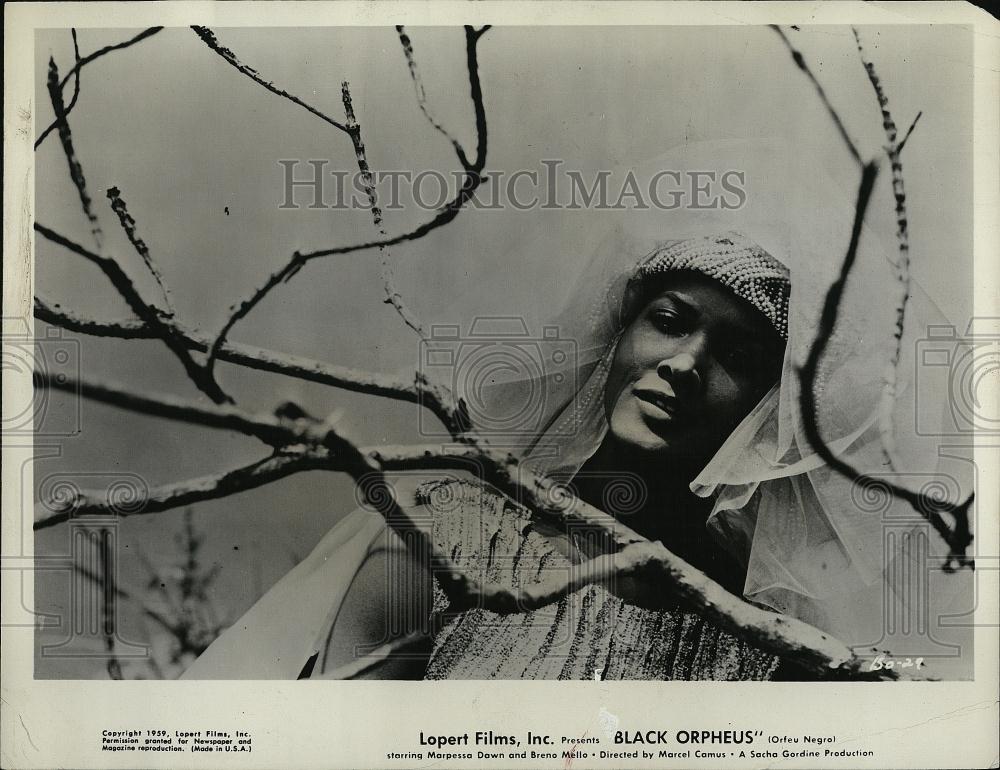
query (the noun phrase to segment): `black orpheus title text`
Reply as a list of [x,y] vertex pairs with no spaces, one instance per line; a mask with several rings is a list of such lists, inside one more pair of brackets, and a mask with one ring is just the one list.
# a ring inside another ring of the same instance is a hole
[[[723,745],[746,744],[753,744],[755,737],[760,737],[764,734],[759,730],[743,730],[739,731],[729,730],[712,731],[708,730],[680,730],[675,733],[674,742],[680,744]],[[614,744],[664,744],[669,742],[669,730],[636,730],[634,731],[615,731],[613,738]]]

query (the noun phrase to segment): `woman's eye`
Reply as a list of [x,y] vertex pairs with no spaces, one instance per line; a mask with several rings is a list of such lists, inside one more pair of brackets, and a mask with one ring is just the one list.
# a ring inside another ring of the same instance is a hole
[[666,310],[657,310],[652,313],[652,321],[655,326],[662,331],[668,333],[679,333],[683,332],[684,322],[680,315],[672,311]]

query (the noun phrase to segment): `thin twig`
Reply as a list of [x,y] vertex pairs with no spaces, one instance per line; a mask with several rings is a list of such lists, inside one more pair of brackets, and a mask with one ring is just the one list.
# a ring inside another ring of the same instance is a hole
[[[70,77],[76,76],[76,82],[73,99],[65,111],[67,116],[75,105],[79,95],[79,74],[83,67],[101,57],[111,52],[127,48],[146,39],[162,30],[164,27],[153,27],[145,30],[134,37],[120,43],[104,47],[81,59],[76,42],[76,31],[73,29],[74,45],[76,60],[75,65],[64,77],[60,83],[60,89],[64,88]],[[34,148],[36,151],[50,133],[58,127],[59,119],[57,118],[44,130],[34,144]]]
[[59,245],[99,266],[113,286],[150,330],[156,330],[156,338],[162,340],[181,362],[193,383],[216,403],[232,403],[232,399],[222,390],[208,371],[191,358],[186,344],[178,330],[171,322],[171,318],[162,311],[144,301],[132,281],[115,259],[101,255],[91,251],[36,221],[33,226],[34,230],[50,241]]
[[[65,109],[64,114],[68,116],[75,107],[78,101],[80,93],[80,64],[81,60],[76,29],[72,28],[71,33],[74,47],[75,71],[74,92],[70,102]],[[47,127],[36,141],[34,147],[37,151],[38,147],[51,132],[57,128],[59,122],[58,117]],[[66,79],[62,82],[65,83]]]
[[273,82],[265,80],[256,69],[242,63],[233,51],[221,45],[218,41],[214,31],[207,27],[193,25],[191,28],[207,46],[237,70],[270,92],[288,100],[296,104],[335,128],[349,134],[347,127],[296,96],[277,86]]
[[170,297],[161,273],[153,260],[145,243],[138,235],[134,218],[129,214],[126,204],[118,188],[113,186],[107,190],[107,196],[114,212],[118,215],[119,221],[130,242],[148,269],[161,291],[168,314],[173,315],[174,311]]
[[83,211],[91,223],[91,232],[97,247],[97,253],[90,251],[35,222],[34,229],[50,240],[63,246],[97,264],[135,313],[150,326],[161,331],[160,337],[179,359],[192,382],[216,403],[231,402],[231,398],[223,391],[214,379],[210,370],[194,361],[183,344],[175,338],[167,318],[158,310],[144,301],[131,280],[115,259],[103,256],[103,235],[97,218],[93,211],[82,167],[74,149],[71,131],[62,100],[62,89],[59,83],[58,72],[54,60],[49,59],[48,88],[58,125],[58,131],[73,183],[77,189]]
[[[80,93],[80,72],[79,67],[81,59],[76,29],[72,27],[71,32],[74,50],[74,68],[76,69],[74,83],[74,92],[69,104],[64,111],[67,116],[75,107],[78,101]],[[54,121],[50,128],[55,128],[56,121]]]
[[427,105],[426,93],[415,60],[412,42],[402,25],[397,25],[396,29],[406,60],[420,110],[424,115],[432,127],[444,136],[452,146],[462,166],[466,168],[470,165],[463,146],[431,115]]
[[73,144],[72,134],[67,119],[67,114],[62,98],[62,89],[59,83],[59,72],[54,60],[50,57],[47,85],[55,116],[61,142],[69,168],[70,177],[77,191],[83,211],[90,223],[91,234],[99,252],[103,249],[103,234],[97,217],[93,210],[92,204],[82,167],[77,157]]
[[[344,81],[342,85],[342,97],[348,129],[350,134],[363,187],[368,199],[374,227],[379,235],[383,238],[387,236],[372,174],[369,165],[360,127],[355,114],[348,82]],[[386,302],[393,305],[397,313],[408,327],[412,329],[423,340],[426,335],[419,321],[403,302],[401,293],[394,286],[391,264],[391,254],[388,246],[378,246],[381,257],[381,273],[387,297]]]
[[116,566],[114,562],[114,554],[110,546],[110,531],[103,526],[99,531],[96,545],[97,551],[97,559],[101,579],[99,584],[101,613],[101,625],[107,659],[106,666],[110,679],[123,680],[121,665],[115,653],[116,622],[118,614],[116,610]]
[[355,114],[348,81],[343,81],[341,85],[342,102],[344,107],[346,119],[346,130],[351,139],[358,167],[375,227],[381,235],[385,235],[381,210],[379,206],[373,178],[367,159],[366,150],[361,134],[361,129]]
[[900,141],[897,149],[900,154],[922,115],[922,111],[918,111],[918,112],[907,131],[902,141]]
[[894,420],[899,362],[910,288],[908,224],[905,202],[906,201],[897,128],[889,110],[888,103],[873,63],[867,60],[857,30],[852,27],[860,59],[865,69],[879,105],[887,141],[886,151],[890,160],[897,227],[899,254],[895,266],[897,292],[895,298],[896,315],[894,333],[887,362],[883,369],[882,379],[883,383],[878,410],[878,424],[883,456],[890,470],[895,470],[897,453]]
[[844,124],[839,115],[826,95],[825,91],[808,66],[802,53],[795,48],[779,25],[769,25],[780,37],[788,49],[797,67],[807,75],[820,99],[837,128],[849,151],[859,166],[863,167],[864,163],[855,143],[850,137]]

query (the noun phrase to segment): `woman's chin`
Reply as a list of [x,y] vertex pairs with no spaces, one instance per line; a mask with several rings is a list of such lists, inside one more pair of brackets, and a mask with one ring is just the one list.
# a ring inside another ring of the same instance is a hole
[[656,433],[641,423],[617,427],[612,424],[611,433],[618,447],[626,455],[662,456],[667,458],[671,453],[671,441]]
[[666,464],[675,472],[680,474],[689,473],[694,477],[707,460],[694,444],[690,436],[678,435],[665,436],[653,431],[640,420],[637,424],[623,424],[610,426],[610,434],[614,441],[612,456],[621,461],[626,470],[633,464],[641,466],[651,462],[658,466]]

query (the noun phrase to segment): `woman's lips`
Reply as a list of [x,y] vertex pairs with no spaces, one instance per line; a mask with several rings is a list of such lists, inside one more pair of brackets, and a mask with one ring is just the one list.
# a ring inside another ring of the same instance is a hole
[[632,392],[643,406],[643,411],[654,419],[665,420],[676,420],[678,411],[678,401],[676,397],[665,394],[659,391],[648,389],[636,389]]

